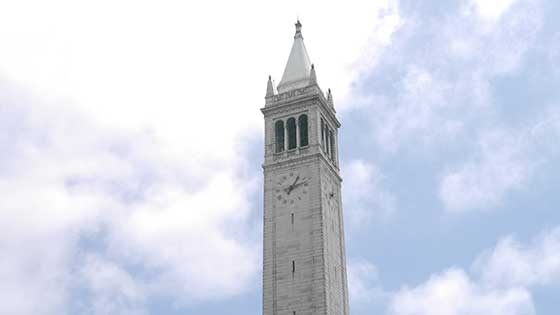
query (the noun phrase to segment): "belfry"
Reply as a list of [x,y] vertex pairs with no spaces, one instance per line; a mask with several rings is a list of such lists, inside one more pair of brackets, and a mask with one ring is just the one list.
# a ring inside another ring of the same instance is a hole
[[337,119],[330,89],[325,95],[318,84],[314,65],[310,61],[303,39],[301,22],[297,21],[293,45],[281,80],[276,89],[270,76],[265,97],[265,106],[261,110],[265,119],[264,190],[264,214],[263,279],[263,315],[348,315],[348,295],[341,190],[341,180],[338,158],[338,131],[340,124]]

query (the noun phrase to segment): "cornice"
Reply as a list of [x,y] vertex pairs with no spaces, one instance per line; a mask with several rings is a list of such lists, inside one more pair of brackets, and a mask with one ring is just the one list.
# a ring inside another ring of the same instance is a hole
[[324,163],[341,182],[342,180],[340,174],[339,169],[335,167],[331,160],[326,158],[324,154],[320,152],[314,152],[316,153],[307,154],[284,160],[272,162],[267,164],[266,163],[262,165],[264,171],[271,171],[285,168],[295,166],[302,165],[308,162],[316,160],[322,160]]
[[280,105],[276,105],[271,108],[266,107],[261,109],[261,110],[265,116],[282,114],[285,113],[296,111],[301,108],[310,106],[315,104],[314,100],[317,99],[316,95],[310,95],[308,96],[296,98],[285,103]]
[[309,86],[266,97],[265,107],[261,108],[261,112],[266,116],[273,114],[277,114],[291,111],[310,101],[318,100],[318,104],[329,119],[331,119],[338,129],[341,125],[336,116],[334,108],[328,105],[327,101],[320,88],[317,84],[314,84]]

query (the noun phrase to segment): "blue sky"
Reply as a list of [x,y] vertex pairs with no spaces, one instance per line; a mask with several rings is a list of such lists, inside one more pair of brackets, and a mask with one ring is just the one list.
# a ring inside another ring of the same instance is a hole
[[267,75],[279,80],[291,46],[295,16],[299,15],[307,48],[323,90],[331,86],[341,123],[340,143],[351,313],[399,315],[556,315],[560,305],[560,69],[560,4],[552,0],[362,1],[339,3],[289,2],[282,6],[265,2],[99,1],[95,3],[59,0],[46,3],[28,0],[0,4],[0,237],[0,314],[261,314],[262,114]]

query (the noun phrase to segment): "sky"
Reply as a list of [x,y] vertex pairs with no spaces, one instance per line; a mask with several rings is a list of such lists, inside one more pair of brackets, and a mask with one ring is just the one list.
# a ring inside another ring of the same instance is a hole
[[295,20],[299,17],[307,49],[323,91],[331,87],[341,128],[339,135],[351,315],[556,315],[560,306],[560,37],[560,2],[552,0],[362,1],[119,1],[0,1],[0,301],[0,314],[261,314],[263,114],[268,74],[279,83],[293,40]]

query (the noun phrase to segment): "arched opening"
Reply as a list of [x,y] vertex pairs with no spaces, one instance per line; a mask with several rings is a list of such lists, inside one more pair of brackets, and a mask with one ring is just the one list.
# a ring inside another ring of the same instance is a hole
[[299,126],[300,140],[300,146],[303,147],[308,145],[308,119],[307,115],[303,114],[298,119]]
[[275,123],[275,153],[279,153],[284,151],[284,122],[280,120]]
[[295,118],[289,118],[286,125],[288,136],[288,150],[294,149],[297,147],[296,132],[296,122]]

